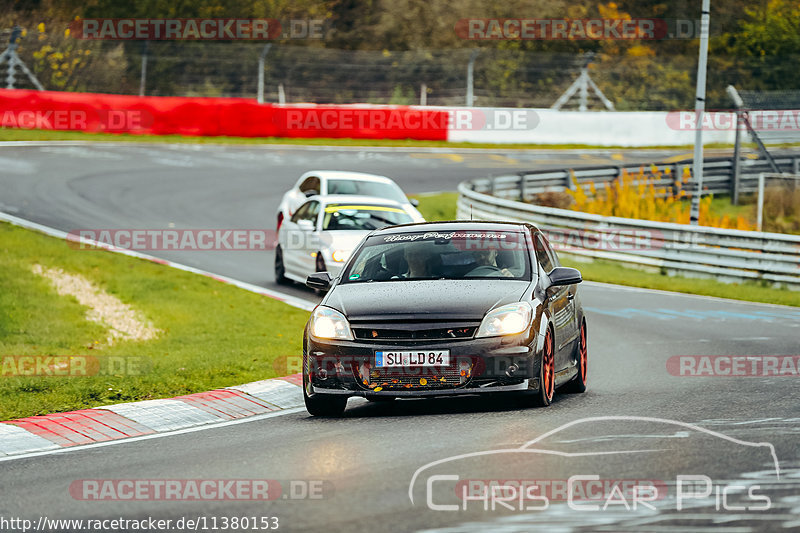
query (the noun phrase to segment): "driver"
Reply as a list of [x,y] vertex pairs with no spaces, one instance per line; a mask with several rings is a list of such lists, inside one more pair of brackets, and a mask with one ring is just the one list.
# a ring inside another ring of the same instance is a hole
[[473,251],[473,256],[475,259],[475,268],[466,275],[471,276],[495,276],[514,277],[514,274],[510,272],[507,268],[500,269],[497,265],[496,261],[498,250],[496,249]]

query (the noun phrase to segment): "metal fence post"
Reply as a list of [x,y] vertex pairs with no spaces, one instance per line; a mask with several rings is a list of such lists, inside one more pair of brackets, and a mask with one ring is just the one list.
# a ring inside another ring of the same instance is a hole
[[142,51],[141,69],[140,80],[139,96],[144,96],[145,94],[148,54],[149,41],[145,40],[143,44]]
[[570,170],[568,169],[564,169],[565,175],[565,188],[568,190],[575,190],[575,185],[572,180],[572,176]]
[[520,172],[519,177],[519,181],[520,201],[525,203],[526,199],[526,188],[525,190],[526,181],[525,174]]
[[757,224],[757,231],[762,231],[763,223],[763,198],[764,194],[765,174],[761,172],[758,177],[758,185]]
[[733,157],[731,179],[731,201],[733,205],[738,205],[740,184],[740,156],[741,134],[740,128],[741,114],[737,109],[736,116],[736,123],[734,152]]
[[481,49],[476,49],[472,51],[470,56],[467,70],[466,107],[472,107],[474,102],[474,94],[473,90],[474,80],[474,66],[475,60]]
[[259,57],[258,64],[258,87],[257,100],[259,104],[264,104],[264,76],[265,58],[273,43],[267,43],[264,47]]

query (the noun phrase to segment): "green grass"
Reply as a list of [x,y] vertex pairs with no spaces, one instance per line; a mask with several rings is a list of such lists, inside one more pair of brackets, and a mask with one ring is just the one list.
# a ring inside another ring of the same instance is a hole
[[[613,262],[598,260],[590,262],[578,261],[561,255],[564,265],[580,269],[585,280],[623,285],[711,296],[740,300],[796,306],[800,306],[800,291],[795,291],[776,289],[757,282],[733,283],[724,283],[710,279],[700,279],[672,276],[625,267]],[[420,204],[418,209],[427,220],[454,220],[456,211],[457,193],[447,193],[418,196]]]
[[756,220],[754,205],[756,200],[748,196],[743,196],[738,205],[733,205],[729,196],[714,196],[711,201],[710,210],[714,215],[721,217],[727,215],[733,220],[740,216],[749,221],[755,224]]
[[454,192],[446,192],[432,195],[410,195],[410,198],[416,198],[420,202],[418,209],[426,220],[431,221],[456,220],[456,205],[458,197],[458,193]]
[[[199,144],[240,144],[245,145],[272,144],[312,146],[398,147],[424,148],[428,147],[453,149],[458,148],[517,149],[544,149],[548,150],[571,149],[626,149],[626,147],[615,147],[578,144],[502,144],[412,140],[398,140],[335,138],[281,138],[209,137],[173,135],[145,135],[79,132],[75,131],[62,131],[9,128],[0,128],[0,141],[29,141],[66,140],[112,142],[186,143]],[[676,146],[655,145],[642,147],[636,149],[692,149],[690,145]],[[729,148],[733,145],[709,144],[706,148]]]
[[[142,370],[87,377],[0,377],[0,420],[97,406],[106,404],[169,397],[254,381],[288,374],[284,356],[299,356],[302,352],[302,332],[308,313],[273,300],[214,280],[153,263],[99,250],[76,250],[63,241],[0,222],[0,357],[17,355],[96,356],[104,370],[113,357],[127,357],[126,361],[141,363]],[[159,338],[148,342],[122,342],[111,347],[105,346],[106,329],[85,319],[86,308],[72,298],[58,295],[48,281],[33,274],[30,267],[35,263],[82,275],[140,312],[163,332]]]

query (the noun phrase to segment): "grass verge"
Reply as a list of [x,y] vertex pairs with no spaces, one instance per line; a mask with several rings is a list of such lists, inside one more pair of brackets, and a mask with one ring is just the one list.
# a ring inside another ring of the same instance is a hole
[[[0,222],[0,356],[4,360],[0,384],[0,420],[122,402],[171,397],[285,375],[287,371],[284,357],[301,355],[303,327],[309,313],[259,295],[207,278],[153,263],[99,250],[79,250],[69,247],[66,242]],[[49,282],[33,274],[30,266],[36,263],[81,275],[142,313],[162,334],[156,340],[105,345],[105,327],[86,320],[86,310],[74,298],[59,296]],[[52,376],[22,377],[11,375],[20,369],[13,357],[26,355],[86,357],[98,361],[100,374],[83,377]]]
[[[70,131],[38,130],[13,128],[0,128],[0,141],[37,141],[62,140],[112,142],[186,143],[199,144],[220,144],[265,145],[274,144],[308,146],[379,147],[443,148],[447,149],[478,148],[502,150],[529,149],[555,150],[564,149],[632,149],[628,147],[601,146],[577,144],[504,144],[411,140],[319,138],[290,138],[208,137],[172,135],[152,135],[97,133]],[[692,150],[692,145],[673,146],[662,145],[652,145],[635,149],[661,149]],[[732,148],[732,145],[718,144],[707,144],[705,148]]]
[[[757,282],[731,283],[724,283],[710,279],[688,278],[643,271],[638,269],[625,267],[609,261],[597,260],[590,262],[577,261],[569,258],[561,257],[563,265],[578,268],[586,280],[638,287],[711,296],[739,300],[795,306],[800,306],[800,292],[773,288]],[[420,203],[418,208],[426,220],[454,220],[456,215],[457,193],[441,193],[443,194],[417,196]]]

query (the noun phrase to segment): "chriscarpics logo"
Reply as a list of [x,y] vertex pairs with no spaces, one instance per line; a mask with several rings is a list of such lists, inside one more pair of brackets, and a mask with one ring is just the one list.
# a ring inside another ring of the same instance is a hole
[[[697,527],[733,520],[769,523],[776,529],[791,521],[790,515],[777,509],[787,489],[774,446],[770,442],[745,440],[702,425],[662,418],[629,416],[600,416],[572,421],[517,446],[502,446],[444,457],[420,466],[410,478],[408,496],[412,505],[431,511],[451,514],[456,523],[489,522],[523,524],[530,530],[556,523],[568,530],[590,524],[603,524],[611,530],[622,530],[644,522],[654,528],[676,527],[688,518]],[[736,457],[734,463],[723,459]]]

